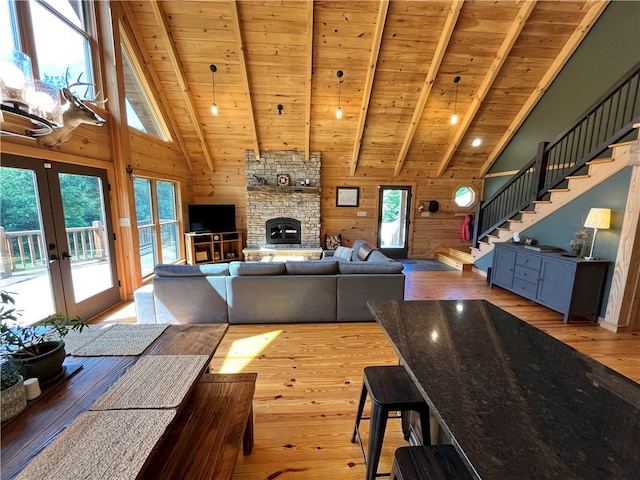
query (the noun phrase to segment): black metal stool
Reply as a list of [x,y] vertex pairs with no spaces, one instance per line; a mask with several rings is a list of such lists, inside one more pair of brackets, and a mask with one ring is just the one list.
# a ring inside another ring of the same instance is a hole
[[471,480],[473,479],[452,445],[438,445],[433,446],[401,447],[396,450],[390,480]]
[[[398,365],[396,366],[372,366],[364,368],[363,385],[351,442],[355,443],[356,435],[360,444],[366,467],[366,480],[372,480],[380,476],[388,476],[389,474],[378,474],[377,469],[388,418],[401,418],[403,413],[410,411],[415,411],[419,413],[425,443],[430,445],[429,410],[427,405],[404,366]],[[370,420],[370,426],[368,446],[368,451],[365,455],[359,430],[360,419]],[[370,417],[362,417],[367,394],[368,393],[372,402]],[[403,432],[407,440],[409,435],[408,423],[403,419]],[[402,413],[394,416],[388,414],[393,411]]]

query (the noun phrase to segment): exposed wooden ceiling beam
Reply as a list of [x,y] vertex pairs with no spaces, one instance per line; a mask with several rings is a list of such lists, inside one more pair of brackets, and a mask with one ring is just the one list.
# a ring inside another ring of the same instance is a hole
[[362,140],[373,84],[378,59],[380,50],[386,17],[390,0],[381,0],[378,13],[378,18],[374,35],[369,63],[369,68],[365,83],[359,120],[351,164],[350,175],[353,176],[356,171]]
[[244,46],[240,25],[236,1],[231,2],[231,14],[233,20],[234,30],[237,45],[239,61],[245,97],[248,111],[250,132],[252,137],[255,158],[260,159],[260,151],[253,109],[246,62]]
[[[132,67],[136,70],[136,75],[139,80],[144,83],[144,90],[154,93],[149,101],[154,103],[154,110],[159,112],[162,118],[157,120],[164,122],[168,121],[169,125],[167,128],[178,145],[192,174],[193,172],[193,167],[187,147],[174,116],[169,106],[169,102],[163,89],[157,87],[162,84],[145,47],[143,39],[139,35],[139,29],[133,15],[127,2],[120,3],[125,19],[125,23],[122,24],[126,34],[121,36],[121,40],[125,44],[126,48],[134,53],[137,58],[131,59],[133,63]],[[159,102],[155,101],[157,97],[161,100]]]
[[401,170],[410,146],[412,142],[436,77],[445,54],[457,21],[461,9],[465,0],[454,0],[451,5],[443,30],[441,34],[428,71],[422,87],[421,92],[410,123],[398,156],[394,172],[394,176],[398,176]]
[[211,172],[215,171],[212,156],[207,143],[195,105],[191,96],[189,87],[172,39],[169,31],[169,27],[163,14],[160,6],[158,0],[150,0],[149,3],[152,9],[159,28],[158,34],[163,40],[167,49],[169,59],[171,63],[181,90],[183,95],[183,99],[192,123],[206,162]]
[[538,0],[534,1],[526,1],[519,10],[496,55],[477,91],[460,125],[457,129],[438,168],[437,176],[441,176],[444,172],[449,164],[463,137],[465,136],[486,96],[493,84],[504,64],[509,54],[526,23]]
[[307,17],[306,21],[307,25],[307,63],[306,98],[305,121],[305,161],[309,161],[310,155],[310,138],[311,116],[311,102],[312,84],[313,62],[313,47],[314,27],[313,23],[314,13],[314,9],[313,0],[307,0]]
[[574,32],[534,90],[496,145],[480,169],[479,176],[484,177],[503,150],[509,142],[515,133],[526,119],[547,89],[589,31],[592,25],[599,17],[608,4],[610,0],[601,0],[594,3],[575,30]]

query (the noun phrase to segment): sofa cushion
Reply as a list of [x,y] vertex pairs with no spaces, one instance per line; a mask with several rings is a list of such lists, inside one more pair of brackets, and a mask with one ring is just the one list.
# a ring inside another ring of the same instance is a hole
[[368,262],[380,263],[387,262],[394,262],[394,260],[388,257],[378,250],[373,250],[370,254],[367,259]]
[[337,261],[293,261],[285,263],[286,273],[290,275],[334,275],[338,273]]
[[394,261],[388,262],[367,262],[338,263],[339,274],[388,274],[401,273],[404,267],[403,263]]
[[166,277],[180,277],[203,276],[225,276],[229,274],[229,269],[228,264],[224,263],[218,264],[186,265],[162,264],[157,264],[154,270],[155,276]]
[[277,275],[281,275],[285,274],[285,262],[245,262],[235,261],[229,263],[229,271],[231,276],[256,276]]
[[352,256],[353,250],[352,248],[342,246],[338,246],[335,251],[334,255],[334,258],[338,258],[347,260],[351,260]]
[[358,260],[363,261],[367,261],[369,256],[372,252],[376,251],[377,249],[368,243],[364,243],[357,251],[356,255],[357,255]]

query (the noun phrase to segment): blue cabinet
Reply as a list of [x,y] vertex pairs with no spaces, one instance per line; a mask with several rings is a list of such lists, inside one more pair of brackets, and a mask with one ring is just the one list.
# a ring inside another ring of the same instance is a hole
[[525,249],[522,245],[510,243],[497,243],[495,249],[490,286],[496,285],[564,314],[564,322],[568,324],[570,316],[583,316],[595,323],[598,318],[606,276],[609,261],[587,260],[577,257],[566,257],[556,252],[538,252]]

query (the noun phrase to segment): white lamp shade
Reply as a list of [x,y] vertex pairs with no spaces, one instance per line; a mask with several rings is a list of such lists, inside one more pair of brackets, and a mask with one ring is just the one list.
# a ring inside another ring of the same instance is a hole
[[591,208],[589,212],[586,220],[584,226],[588,228],[605,229],[610,229],[610,220],[611,210],[606,208]]

